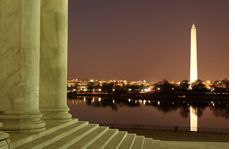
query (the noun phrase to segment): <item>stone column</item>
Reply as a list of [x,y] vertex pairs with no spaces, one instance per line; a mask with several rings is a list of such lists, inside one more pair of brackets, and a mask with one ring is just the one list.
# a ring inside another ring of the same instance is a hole
[[39,68],[40,24],[40,0],[0,0],[0,67],[1,71],[0,76],[0,98],[1,102],[0,107],[0,120],[4,125],[0,129],[11,131],[40,131],[45,129],[45,123],[40,120],[42,116],[39,111]]
[[67,99],[67,50],[68,18],[68,0],[41,0],[41,37],[40,69],[40,109],[43,114],[43,118],[47,121],[51,121],[62,122],[71,120],[71,116],[68,112]]

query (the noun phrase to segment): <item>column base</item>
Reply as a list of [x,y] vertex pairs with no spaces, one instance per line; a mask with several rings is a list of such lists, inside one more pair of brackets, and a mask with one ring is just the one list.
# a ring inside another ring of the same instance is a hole
[[36,132],[45,130],[45,122],[44,122],[41,120],[42,116],[42,114],[4,114],[0,115],[0,121],[4,123],[5,124],[1,127],[0,128],[2,130],[10,132]]
[[68,108],[58,109],[50,109],[40,108],[41,113],[43,114],[43,118],[42,119],[48,122],[67,122],[71,120],[72,120],[72,115],[69,113],[68,112],[69,109]]

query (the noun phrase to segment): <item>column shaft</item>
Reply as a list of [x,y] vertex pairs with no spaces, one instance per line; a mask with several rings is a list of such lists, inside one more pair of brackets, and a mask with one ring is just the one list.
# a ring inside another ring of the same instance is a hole
[[0,129],[11,131],[39,131],[44,130],[46,124],[40,120],[42,116],[39,111],[39,50],[40,42],[39,44],[40,36],[40,0],[0,0],[0,66],[1,70],[0,77],[0,97],[1,101],[0,108],[0,120],[5,124]]
[[40,60],[40,109],[43,114],[43,119],[50,121],[67,121],[71,120],[71,116],[68,112],[67,99],[67,85],[67,52],[68,14],[68,0],[41,0],[41,39],[40,43],[41,47]]

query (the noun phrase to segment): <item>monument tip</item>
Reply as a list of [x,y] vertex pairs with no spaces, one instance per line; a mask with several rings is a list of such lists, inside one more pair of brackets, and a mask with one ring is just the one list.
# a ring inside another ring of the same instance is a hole
[[192,25],[192,29],[196,29],[194,22]]

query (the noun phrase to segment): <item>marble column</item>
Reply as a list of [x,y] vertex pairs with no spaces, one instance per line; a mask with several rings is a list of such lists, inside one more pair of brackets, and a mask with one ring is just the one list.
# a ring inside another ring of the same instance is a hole
[[40,60],[40,109],[43,114],[43,118],[47,121],[51,121],[62,122],[71,120],[71,116],[68,112],[67,99],[67,46],[68,22],[68,0],[41,0],[41,39],[40,43],[41,47]]
[[41,116],[39,109],[39,66],[40,26],[40,0],[0,0],[0,66],[1,70],[0,77],[0,98],[1,102],[0,107],[0,120],[4,125],[0,129],[10,131],[40,131],[45,129],[45,123],[41,121],[42,114]]

